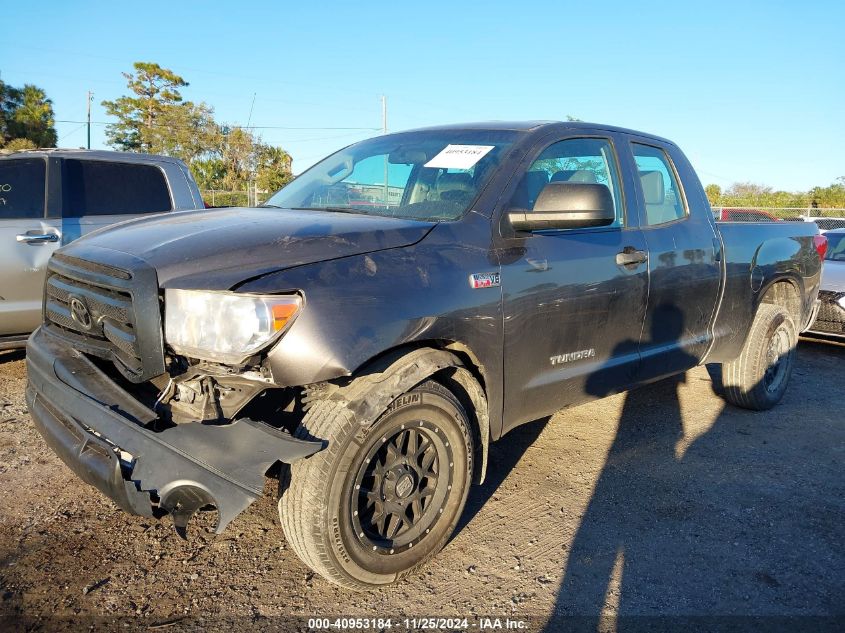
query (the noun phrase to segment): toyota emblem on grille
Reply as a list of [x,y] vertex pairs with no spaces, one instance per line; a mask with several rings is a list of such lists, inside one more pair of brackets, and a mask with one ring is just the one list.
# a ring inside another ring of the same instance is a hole
[[69,303],[71,316],[74,321],[86,330],[90,330],[93,324],[91,315],[85,303],[79,297],[71,296]]

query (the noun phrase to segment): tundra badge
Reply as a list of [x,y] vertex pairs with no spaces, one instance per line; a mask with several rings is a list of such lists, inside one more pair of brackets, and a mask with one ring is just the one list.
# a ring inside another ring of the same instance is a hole
[[595,357],[595,350],[592,348],[568,353],[549,357],[552,366],[579,360]]

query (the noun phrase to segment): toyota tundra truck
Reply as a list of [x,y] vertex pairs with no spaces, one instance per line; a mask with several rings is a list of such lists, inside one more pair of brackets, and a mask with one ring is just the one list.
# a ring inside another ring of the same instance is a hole
[[339,585],[360,589],[394,583],[443,549],[459,521],[471,484],[486,477],[489,445],[520,425],[569,407],[707,364],[727,401],[761,411],[777,405],[788,385],[798,336],[814,319],[825,240],[813,223],[717,223],[698,178],[681,150],[669,140],[625,129],[577,122],[528,122],[445,126],[385,135],[351,145],[316,164],[257,208],[182,211],[131,221],[78,240],[51,256],[44,292],[43,323],[27,342],[28,402],[32,418],[48,444],[77,475],[131,514],[160,517],[168,513],[182,535],[195,511],[216,511],[218,533],[260,496],[267,476],[279,479],[279,517],[289,545],[309,567]]

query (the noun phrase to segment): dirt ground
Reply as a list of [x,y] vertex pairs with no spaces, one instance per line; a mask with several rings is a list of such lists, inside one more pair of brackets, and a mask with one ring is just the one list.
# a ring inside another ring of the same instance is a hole
[[475,631],[486,616],[520,620],[528,630],[559,630],[577,623],[581,630],[623,630],[639,616],[845,616],[845,416],[841,402],[845,383],[845,346],[801,341],[794,380],[782,405],[764,414],[729,408],[714,394],[706,371],[699,367],[682,377],[558,413],[549,421],[523,426],[492,447],[488,481],[472,491],[459,531],[447,547],[421,573],[394,587],[365,594],[347,592],[312,574],[288,548],[277,519],[275,486],[268,481],[265,495],[219,536],[195,528],[191,540],[181,541],[169,524],[125,515],[94,490],[80,483],[46,448],[27,415],[24,399],[26,372],[22,353],[0,353],[0,626],[34,631],[93,626],[95,630],[144,628],[253,630],[307,629],[307,621],[292,616],[336,616],[392,617],[395,626],[405,616],[467,617]]

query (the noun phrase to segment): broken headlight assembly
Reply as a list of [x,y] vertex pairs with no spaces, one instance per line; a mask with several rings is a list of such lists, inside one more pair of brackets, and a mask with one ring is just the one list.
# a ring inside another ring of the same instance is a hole
[[303,307],[303,298],[298,295],[254,295],[229,292],[165,289],[165,340],[176,353],[195,358],[229,364],[239,364],[277,340],[290,326]]

